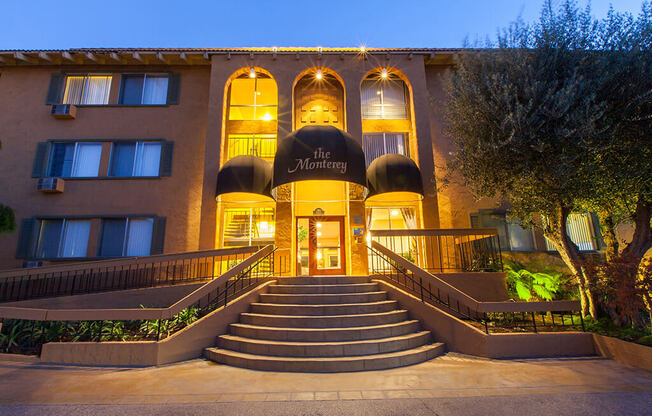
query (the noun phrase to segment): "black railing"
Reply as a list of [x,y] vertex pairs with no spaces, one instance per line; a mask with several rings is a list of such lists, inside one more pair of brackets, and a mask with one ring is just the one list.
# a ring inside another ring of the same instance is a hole
[[421,268],[433,272],[464,272],[487,271],[502,271],[502,261],[499,237],[496,229],[414,229],[392,230],[374,230],[370,231],[372,241],[376,241],[406,259],[417,265]]
[[[28,354],[39,354],[43,344],[50,342],[79,342],[124,341],[156,341],[166,338],[205,316],[255,288],[264,282],[272,279],[275,268],[275,250],[270,250],[224,282],[207,290],[198,289],[177,303],[184,306],[175,315],[164,319],[131,319],[127,320],[91,319],[67,320],[63,321],[19,319],[0,319],[0,351]],[[148,312],[147,308],[131,312],[135,318]],[[99,311],[96,313],[110,312],[125,313],[119,310]],[[189,302],[184,302],[185,298],[193,299]],[[199,296],[192,295],[199,292]]]
[[261,247],[245,247],[239,248],[213,250],[134,258],[124,258],[101,261],[63,264],[38,268],[14,270],[0,272],[0,302],[7,302],[49,297],[65,296],[109,291],[192,283],[211,280],[257,251]]
[[398,287],[417,297],[422,301],[450,313],[454,316],[465,321],[488,334],[503,332],[540,332],[566,330],[584,330],[584,322],[577,303],[565,301],[557,302],[528,303],[524,302],[479,302],[396,254],[375,241],[368,249],[370,254],[370,266],[372,277],[381,279]]

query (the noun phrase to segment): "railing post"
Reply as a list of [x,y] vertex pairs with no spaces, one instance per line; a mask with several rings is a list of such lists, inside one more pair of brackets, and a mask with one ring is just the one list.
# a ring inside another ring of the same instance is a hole
[[582,331],[585,332],[585,327],[583,318],[583,314],[581,310],[580,312],[580,316]]
[[535,316],[535,312],[531,312],[532,319],[533,325],[533,329],[535,333],[539,332],[537,330]]
[[419,277],[419,281],[420,289],[421,300],[422,302],[424,301],[423,288],[422,277]]
[[157,332],[157,341],[161,340],[160,339],[161,323],[161,319],[158,319]]

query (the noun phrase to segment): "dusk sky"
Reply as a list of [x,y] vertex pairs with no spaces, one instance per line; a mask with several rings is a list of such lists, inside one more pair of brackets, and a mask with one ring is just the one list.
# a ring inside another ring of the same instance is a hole
[[[68,0],[64,2],[37,0],[2,0],[0,32],[0,49],[54,49],[92,47],[214,47],[303,46],[345,47],[365,45],[369,47],[461,47],[466,36],[471,39],[493,37],[498,28],[504,27],[520,15],[528,22],[537,19],[541,9],[542,0],[493,0],[371,1],[342,0],[320,1],[206,1],[156,1],[118,0],[112,2]],[[603,18],[612,2],[617,11],[639,12],[641,0],[593,0],[591,4],[595,16]],[[587,2],[580,0],[582,8]]]

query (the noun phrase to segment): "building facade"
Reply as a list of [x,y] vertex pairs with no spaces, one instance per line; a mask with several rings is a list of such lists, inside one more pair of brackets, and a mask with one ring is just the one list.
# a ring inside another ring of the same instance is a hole
[[[443,133],[440,108],[443,97],[440,75],[452,69],[458,50],[426,49],[290,48],[254,48],[246,49],[92,49],[57,51],[0,51],[0,202],[14,209],[18,226],[16,232],[0,234],[0,268],[35,266],[56,261],[79,261],[274,243],[285,256],[288,274],[367,274],[366,234],[378,229],[498,228],[502,251],[545,252],[553,249],[542,236],[508,221],[503,207],[491,200],[476,201],[465,188],[455,185],[440,190],[436,182],[453,148],[452,139]],[[568,229],[582,250],[599,250],[599,232],[594,215],[586,214],[573,216]],[[372,177],[381,182],[370,191]]]

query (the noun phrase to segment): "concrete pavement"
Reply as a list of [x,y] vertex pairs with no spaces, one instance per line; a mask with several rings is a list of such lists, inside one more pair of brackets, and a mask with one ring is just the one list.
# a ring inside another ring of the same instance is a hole
[[350,373],[322,374],[262,372],[225,366],[200,359],[160,367],[130,368],[86,367],[50,365],[37,362],[8,360],[6,356],[0,357],[0,415],[164,414],[265,415],[364,415],[492,415],[550,414],[589,415],[652,414],[652,373],[623,366],[615,361],[595,357],[558,359],[490,360],[449,353],[421,364],[389,370]]

